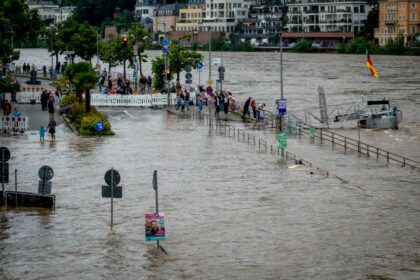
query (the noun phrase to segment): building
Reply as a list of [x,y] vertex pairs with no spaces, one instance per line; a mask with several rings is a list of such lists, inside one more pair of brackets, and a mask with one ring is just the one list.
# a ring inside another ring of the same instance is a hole
[[289,32],[353,32],[357,33],[363,29],[364,23],[371,8],[366,3],[366,1],[356,0],[285,0],[285,2],[288,7],[288,21],[287,28]]
[[186,6],[185,4],[173,3],[175,4],[170,4],[157,6],[156,10],[154,11],[153,22],[153,32],[156,33],[161,32],[165,33],[171,31],[176,31],[176,24],[179,13],[181,8],[185,8]]
[[202,22],[201,29],[203,31],[209,31],[230,33],[235,32],[235,27],[239,22],[244,21],[248,19],[248,15],[249,9],[253,1],[247,0],[206,0],[206,4],[205,11],[206,15]]
[[155,12],[157,8],[156,0],[139,0],[136,2],[134,14],[135,12],[135,17],[143,24],[148,32],[152,32],[153,28],[153,17]]
[[26,2],[29,8],[30,9],[34,9],[38,10],[38,13],[43,20],[46,21],[50,20],[52,22],[50,23],[55,23],[56,18],[56,14],[60,9],[59,5],[57,5],[50,1],[42,1],[30,0]]
[[284,4],[284,0],[257,0],[256,3],[252,4],[249,11],[249,17],[247,21],[242,22],[241,33],[241,39],[250,40],[253,45],[273,45],[277,41],[276,36],[278,37],[279,32],[283,31],[283,26],[285,26],[287,18],[286,15],[287,8]]
[[413,40],[416,33],[420,33],[420,0],[408,0],[404,1],[390,0],[385,0],[379,2],[379,28],[375,32],[375,37],[381,46],[385,45],[390,39],[395,39],[399,33],[403,35],[405,42],[409,45]]
[[176,24],[176,31],[193,31],[197,32],[200,28],[202,22],[205,17],[205,0],[189,0],[187,8],[181,8],[179,14],[180,14]]
[[55,13],[55,24],[58,24],[66,20],[73,15],[73,13],[76,7],[72,6],[66,6],[59,8]]

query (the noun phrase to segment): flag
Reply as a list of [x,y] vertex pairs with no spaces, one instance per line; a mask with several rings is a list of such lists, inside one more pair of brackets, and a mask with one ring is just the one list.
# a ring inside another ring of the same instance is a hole
[[377,72],[370,57],[368,53],[366,51],[366,66],[370,71],[371,75],[376,78],[378,78],[379,77]]

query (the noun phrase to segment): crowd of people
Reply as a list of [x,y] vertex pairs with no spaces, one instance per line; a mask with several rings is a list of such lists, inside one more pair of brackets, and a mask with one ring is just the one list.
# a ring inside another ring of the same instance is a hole
[[[203,111],[203,106],[207,106],[211,104],[215,109],[214,113],[216,117],[220,117],[220,112],[223,112],[225,115],[229,115],[229,111],[236,112],[241,112],[243,117],[252,117],[258,121],[264,121],[264,109],[266,105],[265,103],[257,104],[256,100],[251,97],[247,99],[243,106],[236,102],[234,97],[231,92],[223,90],[218,90],[214,92],[211,87],[204,88],[203,86],[196,87],[196,98],[195,102],[199,113]],[[177,92],[177,103],[176,110],[180,110],[182,112],[189,110],[189,106],[193,104],[193,102],[190,91],[186,88],[183,91],[182,87],[178,87]]]
[[[105,68],[100,74],[99,85],[99,91],[104,94],[134,94],[133,86],[129,80],[127,79],[124,80],[121,74],[118,74],[116,79],[112,79],[112,75],[110,75]],[[151,93],[152,89],[152,79],[150,75],[147,77],[141,74],[139,81],[139,94],[146,93]]]

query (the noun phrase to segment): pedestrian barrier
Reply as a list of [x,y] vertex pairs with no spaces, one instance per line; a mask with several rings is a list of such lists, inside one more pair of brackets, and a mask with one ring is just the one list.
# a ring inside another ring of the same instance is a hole
[[1,119],[0,128],[2,132],[8,131],[19,132],[23,132],[28,129],[29,119],[28,117],[24,116],[19,117],[7,116],[3,116]]
[[41,94],[43,90],[43,88],[37,88],[31,87],[33,88],[22,88],[22,91],[17,93],[17,102],[21,104],[29,104],[34,102],[37,103],[41,103]]
[[[102,106],[119,107],[123,106],[140,107],[165,106],[168,104],[168,98],[166,94],[158,94],[152,95],[154,94],[132,95],[117,95],[95,94],[91,94],[91,104],[94,106]],[[176,96],[172,93],[170,97],[171,99],[171,104],[176,104]]]

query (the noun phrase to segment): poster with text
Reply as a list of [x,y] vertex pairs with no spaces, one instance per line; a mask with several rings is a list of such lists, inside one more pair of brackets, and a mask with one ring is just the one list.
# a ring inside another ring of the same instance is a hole
[[145,231],[146,241],[158,241],[165,240],[165,234],[164,217],[163,213],[155,214],[149,213],[145,215]]

